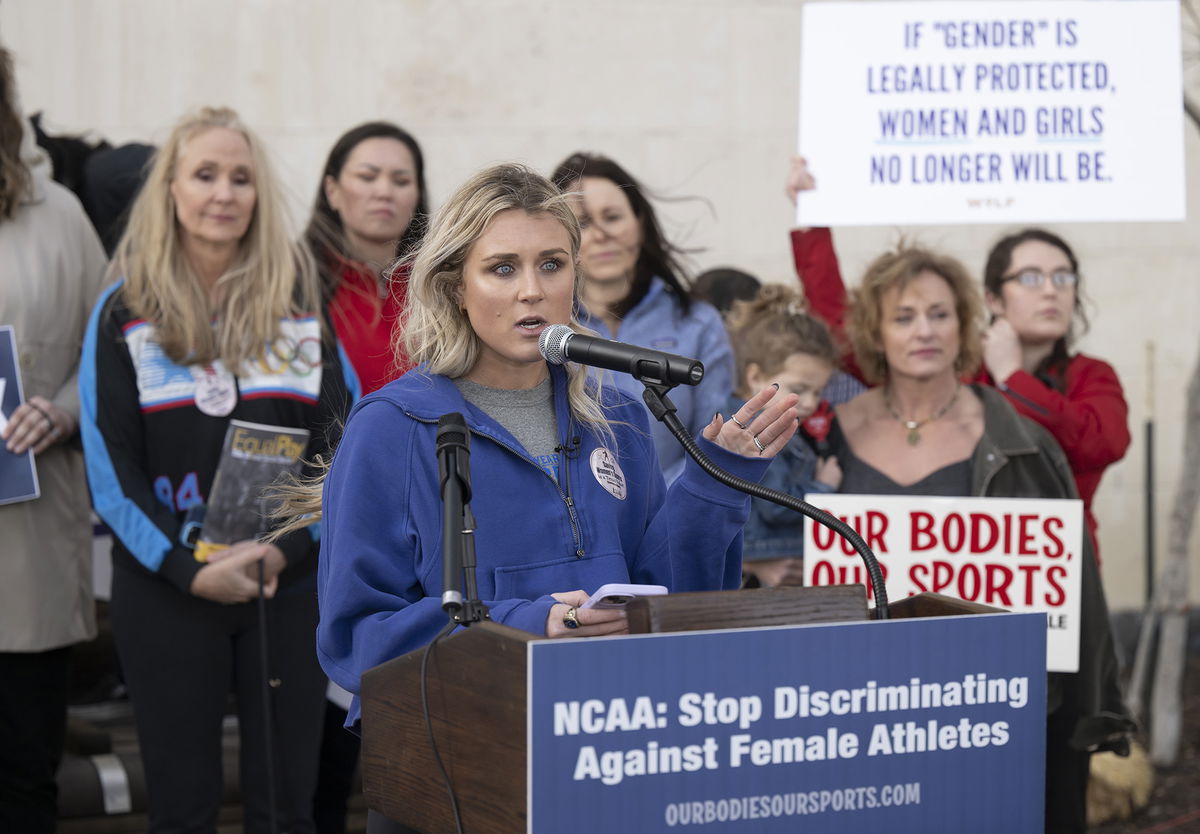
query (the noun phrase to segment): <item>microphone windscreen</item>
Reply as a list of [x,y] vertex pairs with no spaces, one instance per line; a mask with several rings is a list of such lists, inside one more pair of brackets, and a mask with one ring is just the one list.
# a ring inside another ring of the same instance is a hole
[[469,432],[464,418],[461,413],[453,412],[444,415],[439,419],[436,440],[438,450],[450,446],[469,447]]
[[539,351],[545,360],[551,364],[561,365],[567,362],[566,347],[567,341],[574,335],[574,331],[567,325],[555,324],[547,327],[543,330],[539,338]]

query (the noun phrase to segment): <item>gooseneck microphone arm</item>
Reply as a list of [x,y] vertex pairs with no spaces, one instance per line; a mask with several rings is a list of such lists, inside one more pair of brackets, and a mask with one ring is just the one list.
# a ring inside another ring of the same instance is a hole
[[643,399],[653,415],[668,428],[690,456],[712,477],[731,488],[791,509],[836,532],[850,543],[862,559],[870,579],[876,603],[876,618],[883,620],[889,619],[889,608],[885,584],[876,557],[858,533],[842,520],[802,500],[788,494],[736,476],[720,468],[705,455],[676,414],[676,408],[667,395],[672,386],[643,382],[645,389]]

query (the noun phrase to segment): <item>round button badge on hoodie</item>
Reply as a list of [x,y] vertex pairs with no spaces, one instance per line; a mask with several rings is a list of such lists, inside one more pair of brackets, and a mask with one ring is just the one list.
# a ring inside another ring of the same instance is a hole
[[601,447],[596,449],[591,453],[589,462],[592,473],[603,488],[619,500],[624,500],[627,493],[625,476],[617,460],[608,449]]

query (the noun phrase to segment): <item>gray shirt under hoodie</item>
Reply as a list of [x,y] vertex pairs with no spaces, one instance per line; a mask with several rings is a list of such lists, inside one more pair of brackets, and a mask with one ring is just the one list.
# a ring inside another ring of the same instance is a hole
[[530,389],[499,389],[487,387],[463,378],[455,379],[454,383],[467,401],[486,413],[507,430],[545,471],[557,480],[559,461],[557,430],[551,381],[548,375],[538,386]]

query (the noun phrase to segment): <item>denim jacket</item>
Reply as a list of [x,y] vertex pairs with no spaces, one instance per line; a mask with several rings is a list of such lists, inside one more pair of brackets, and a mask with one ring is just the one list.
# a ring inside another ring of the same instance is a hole
[[[692,301],[689,313],[684,314],[678,301],[661,279],[654,278],[644,298],[626,314],[615,337],[600,318],[582,315],[582,323],[594,330],[602,337],[698,359],[705,365],[705,376],[698,386],[680,386],[671,391],[670,398],[677,408],[677,414],[691,436],[696,437],[712,419],[714,413],[733,388],[734,363],[732,349],[719,313],[711,306],[701,301]],[[681,446],[663,424],[652,420],[650,428],[664,476],[669,484],[682,473],[686,456]],[[607,374],[608,381],[640,402],[645,387],[629,374]]]

